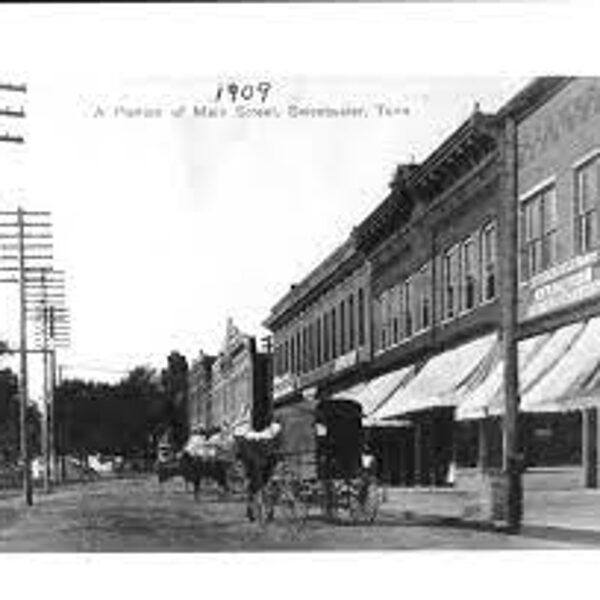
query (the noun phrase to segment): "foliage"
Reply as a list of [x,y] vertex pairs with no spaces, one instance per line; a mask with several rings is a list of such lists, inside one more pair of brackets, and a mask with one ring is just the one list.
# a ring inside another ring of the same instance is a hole
[[156,444],[156,435],[167,415],[166,396],[153,370],[143,367],[137,367],[124,379],[115,385],[77,380],[65,380],[55,391],[55,437],[59,454],[117,454],[128,457],[152,457]]
[[162,371],[161,378],[162,384],[167,400],[167,423],[175,446],[180,447],[184,444],[189,434],[188,427],[188,373],[189,369],[187,359],[177,351],[174,351],[169,354],[167,361],[167,368]]
[[[9,369],[1,369],[0,374],[0,464],[13,464],[18,461],[20,450],[20,411],[17,376]],[[29,405],[27,413],[27,427],[29,452],[32,457],[40,454],[41,448],[41,416],[37,405]]]

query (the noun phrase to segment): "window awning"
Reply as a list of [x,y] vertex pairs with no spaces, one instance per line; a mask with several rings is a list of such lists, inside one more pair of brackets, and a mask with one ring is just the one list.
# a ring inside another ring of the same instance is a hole
[[363,411],[363,421],[365,425],[373,425],[373,415],[381,406],[386,404],[395,392],[414,376],[415,370],[413,366],[408,366],[375,378],[367,382],[361,383],[333,395],[330,400],[339,400],[348,399],[353,400],[361,404]]
[[379,419],[387,419],[413,412],[439,407],[452,407],[458,404],[466,391],[478,386],[487,376],[494,362],[497,337],[495,333],[471,341],[432,358],[404,385],[399,387],[392,396],[372,417]]
[[[585,328],[585,323],[576,323],[561,328],[554,332],[540,335],[520,342],[518,349],[519,353],[520,385],[523,410],[525,405],[524,401],[533,389],[543,381],[559,362],[571,349],[580,338]],[[498,415],[504,413],[504,395],[502,387],[504,364],[502,360],[498,360],[486,380],[466,394],[462,402],[457,406],[456,419],[461,420],[476,419],[491,415]]]
[[563,354],[555,366],[536,386],[531,388],[522,398],[521,409],[527,412],[548,412],[576,410],[590,406],[600,406],[600,318],[594,318],[585,324],[584,329],[567,352]]

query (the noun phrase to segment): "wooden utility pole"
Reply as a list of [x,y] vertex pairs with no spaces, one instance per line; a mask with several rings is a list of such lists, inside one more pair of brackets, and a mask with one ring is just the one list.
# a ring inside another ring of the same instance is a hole
[[[48,445],[49,459],[51,467],[50,476],[54,482],[58,481],[58,467],[56,446],[55,429],[54,391],[57,383],[56,370],[57,366],[56,359],[56,348],[53,347],[50,354],[50,363],[49,410],[47,418],[48,422]],[[53,319],[53,310],[51,314]]]
[[48,303],[46,283],[46,271],[42,270],[40,274],[40,282],[42,297],[40,302],[42,325],[42,345],[43,367],[43,396],[44,406],[42,418],[42,452],[44,459],[44,492],[49,493],[51,489],[50,453],[49,412],[50,401],[49,400],[50,389],[49,364],[49,352],[48,335],[50,326],[49,321],[50,316]]
[[0,241],[5,242],[2,246],[3,253],[0,258],[7,261],[9,265],[0,267],[2,273],[8,273],[0,282],[18,284],[19,294],[19,348],[15,352],[19,354],[20,360],[19,395],[20,451],[24,497],[27,505],[33,505],[33,490],[31,472],[31,452],[29,446],[28,416],[29,404],[28,354],[40,352],[45,356],[48,349],[40,349],[29,348],[28,331],[27,325],[31,290],[29,288],[36,283],[35,273],[49,269],[44,263],[52,259],[49,224],[45,219],[50,213],[26,211],[19,207],[16,211],[0,212]]
[[44,487],[47,492],[51,490],[52,482],[56,477],[57,472],[54,429],[54,391],[56,384],[56,352],[58,347],[63,347],[69,345],[69,325],[67,309],[64,304],[65,298],[65,289],[64,272],[51,269],[41,269],[39,280],[33,281],[28,289],[28,309],[32,311],[39,326],[36,332],[36,347],[42,350],[44,361],[44,415],[42,432],[43,436],[44,474]]
[[18,246],[19,290],[20,324],[20,436],[21,460],[23,471],[23,489],[26,505],[33,505],[30,457],[28,445],[28,430],[27,426],[28,398],[27,340],[26,288],[24,219],[23,210],[19,207],[17,211]]
[[501,199],[499,248],[500,266],[501,344],[501,350],[504,366],[503,389],[505,399],[503,429],[503,463],[504,515],[508,531],[518,533],[521,527],[523,498],[522,483],[523,460],[520,451],[519,428],[519,412],[520,398],[517,329],[518,317],[518,199],[517,176],[517,125],[509,116],[505,121],[500,139],[501,159],[501,183],[500,195]]

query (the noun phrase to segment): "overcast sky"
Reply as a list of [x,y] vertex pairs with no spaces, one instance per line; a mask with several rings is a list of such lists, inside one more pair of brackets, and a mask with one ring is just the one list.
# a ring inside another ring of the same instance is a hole
[[[17,32],[26,30],[37,43],[16,53],[24,67],[6,70],[8,79],[27,79],[26,148],[0,147],[3,178],[0,191],[3,208],[26,207],[53,211],[55,266],[66,269],[68,302],[72,318],[70,349],[60,359],[70,369],[65,375],[113,379],[140,363],[161,367],[170,351],[179,350],[191,360],[199,350],[218,352],[224,335],[226,318],[230,315],[243,331],[262,337],[261,324],[276,301],[347,236],[352,228],[383,200],[396,164],[424,158],[479,105],[483,111],[493,111],[530,79],[528,69],[501,70],[493,53],[489,72],[477,61],[449,68],[425,55],[423,69],[417,68],[407,52],[418,42],[421,17],[404,33],[405,43],[396,55],[366,58],[350,43],[355,29],[351,26],[345,43],[361,74],[354,73],[340,57],[337,70],[323,49],[304,68],[293,50],[289,63],[266,60],[285,46],[268,44],[257,53],[244,24],[213,15],[214,29],[180,11],[154,10],[135,20],[132,13],[101,12],[95,20],[84,12],[8,13],[14,21],[7,43],[19,44]],[[212,105],[219,84],[234,81],[242,83],[271,82],[267,103],[280,111],[280,118],[239,118],[234,115],[212,120],[192,115],[194,106]],[[288,105],[367,107],[361,118],[289,118]],[[16,341],[16,289],[0,288],[4,315],[0,313],[0,333]],[[312,22],[302,40],[329,47],[324,31],[327,19]],[[272,44],[280,43],[292,29],[288,18],[280,17]],[[162,110],[162,116],[127,116],[118,108]],[[427,33],[440,40],[443,13],[428,25]],[[223,51],[237,36],[243,41],[232,54]],[[393,115],[379,116],[378,102],[395,110]],[[468,57],[459,34],[448,51],[458,48]],[[400,31],[382,22],[383,31]],[[457,32],[466,24],[458,18]]]

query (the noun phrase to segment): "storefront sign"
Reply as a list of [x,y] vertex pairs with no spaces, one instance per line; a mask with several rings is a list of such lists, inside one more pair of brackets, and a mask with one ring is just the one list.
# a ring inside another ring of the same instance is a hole
[[562,264],[553,269],[546,272],[535,278],[521,289],[521,308],[520,312],[522,320],[530,319],[588,299],[600,294],[600,279],[598,275],[598,253],[591,253]]

